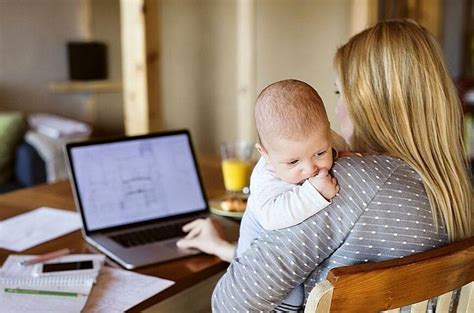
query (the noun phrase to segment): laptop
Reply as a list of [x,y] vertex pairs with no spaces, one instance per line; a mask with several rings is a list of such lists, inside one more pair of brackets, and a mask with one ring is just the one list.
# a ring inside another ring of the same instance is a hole
[[68,143],[66,147],[70,178],[77,209],[81,216],[83,224],[82,233],[86,241],[127,269],[135,268],[199,253],[197,250],[181,249],[176,246],[176,242],[185,235],[181,230],[181,226],[197,218],[206,216],[208,212],[208,204],[193,149],[189,132],[186,130],[176,131],[90,142]]

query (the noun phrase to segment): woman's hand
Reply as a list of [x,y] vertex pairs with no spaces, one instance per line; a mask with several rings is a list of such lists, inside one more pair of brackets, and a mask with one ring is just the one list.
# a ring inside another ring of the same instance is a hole
[[225,240],[224,232],[222,226],[217,219],[210,218],[204,219],[197,219],[183,226],[182,230],[187,233],[186,237],[177,242],[177,246],[180,248],[194,248],[206,253],[216,255],[222,260],[229,262],[232,260],[236,248],[235,245]]

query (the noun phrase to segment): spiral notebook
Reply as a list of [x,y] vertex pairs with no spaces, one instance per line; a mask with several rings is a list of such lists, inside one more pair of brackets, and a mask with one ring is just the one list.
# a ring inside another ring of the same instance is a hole
[[[80,312],[84,307],[99,272],[84,274],[68,274],[53,276],[34,276],[34,266],[23,266],[19,262],[35,257],[32,255],[10,255],[3,265],[0,271],[0,301],[2,309],[6,312],[36,312],[40,311],[51,312]],[[79,255],[68,255],[55,259],[54,262],[66,262],[88,260],[96,260],[103,263],[105,259],[104,255],[81,254]]]

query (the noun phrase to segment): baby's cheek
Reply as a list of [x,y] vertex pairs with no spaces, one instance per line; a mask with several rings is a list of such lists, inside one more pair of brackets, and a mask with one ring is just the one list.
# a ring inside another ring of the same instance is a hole
[[291,184],[297,184],[299,181],[295,174],[291,171],[286,170],[284,171],[279,171],[277,174],[278,178],[279,178],[284,181]]

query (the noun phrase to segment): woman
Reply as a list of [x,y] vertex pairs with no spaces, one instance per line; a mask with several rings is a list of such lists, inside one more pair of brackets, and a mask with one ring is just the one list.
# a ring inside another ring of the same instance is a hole
[[241,257],[233,260],[227,272],[219,282],[213,294],[213,310],[220,311],[270,310],[282,303],[289,292],[301,283],[305,283],[305,298],[316,283],[324,279],[331,268],[365,262],[398,258],[424,251],[470,236],[471,189],[468,177],[461,130],[461,110],[456,91],[443,61],[439,47],[432,35],[420,25],[408,20],[383,21],[353,37],[337,51],[335,61],[338,77],[336,88],[340,95],[337,111],[343,127],[343,135],[355,151],[366,153],[365,157],[340,158],[334,166],[334,174],[342,189],[328,208],[296,226],[283,230],[264,233]]
[[[382,22],[356,36],[338,50],[335,59],[338,75],[341,79],[339,89],[342,93],[338,106],[342,108],[341,125],[357,125],[353,130],[353,137],[349,141],[354,151],[387,154],[402,159],[420,174],[427,192],[435,221],[440,217],[447,228],[448,235],[452,241],[471,236],[470,221],[471,189],[467,173],[467,161],[463,147],[461,107],[457,93],[443,59],[441,50],[435,39],[426,29],[410,20]],[[384,49],[385,54],[377,49]],[[348,114],[344,113],[346,106]]]

